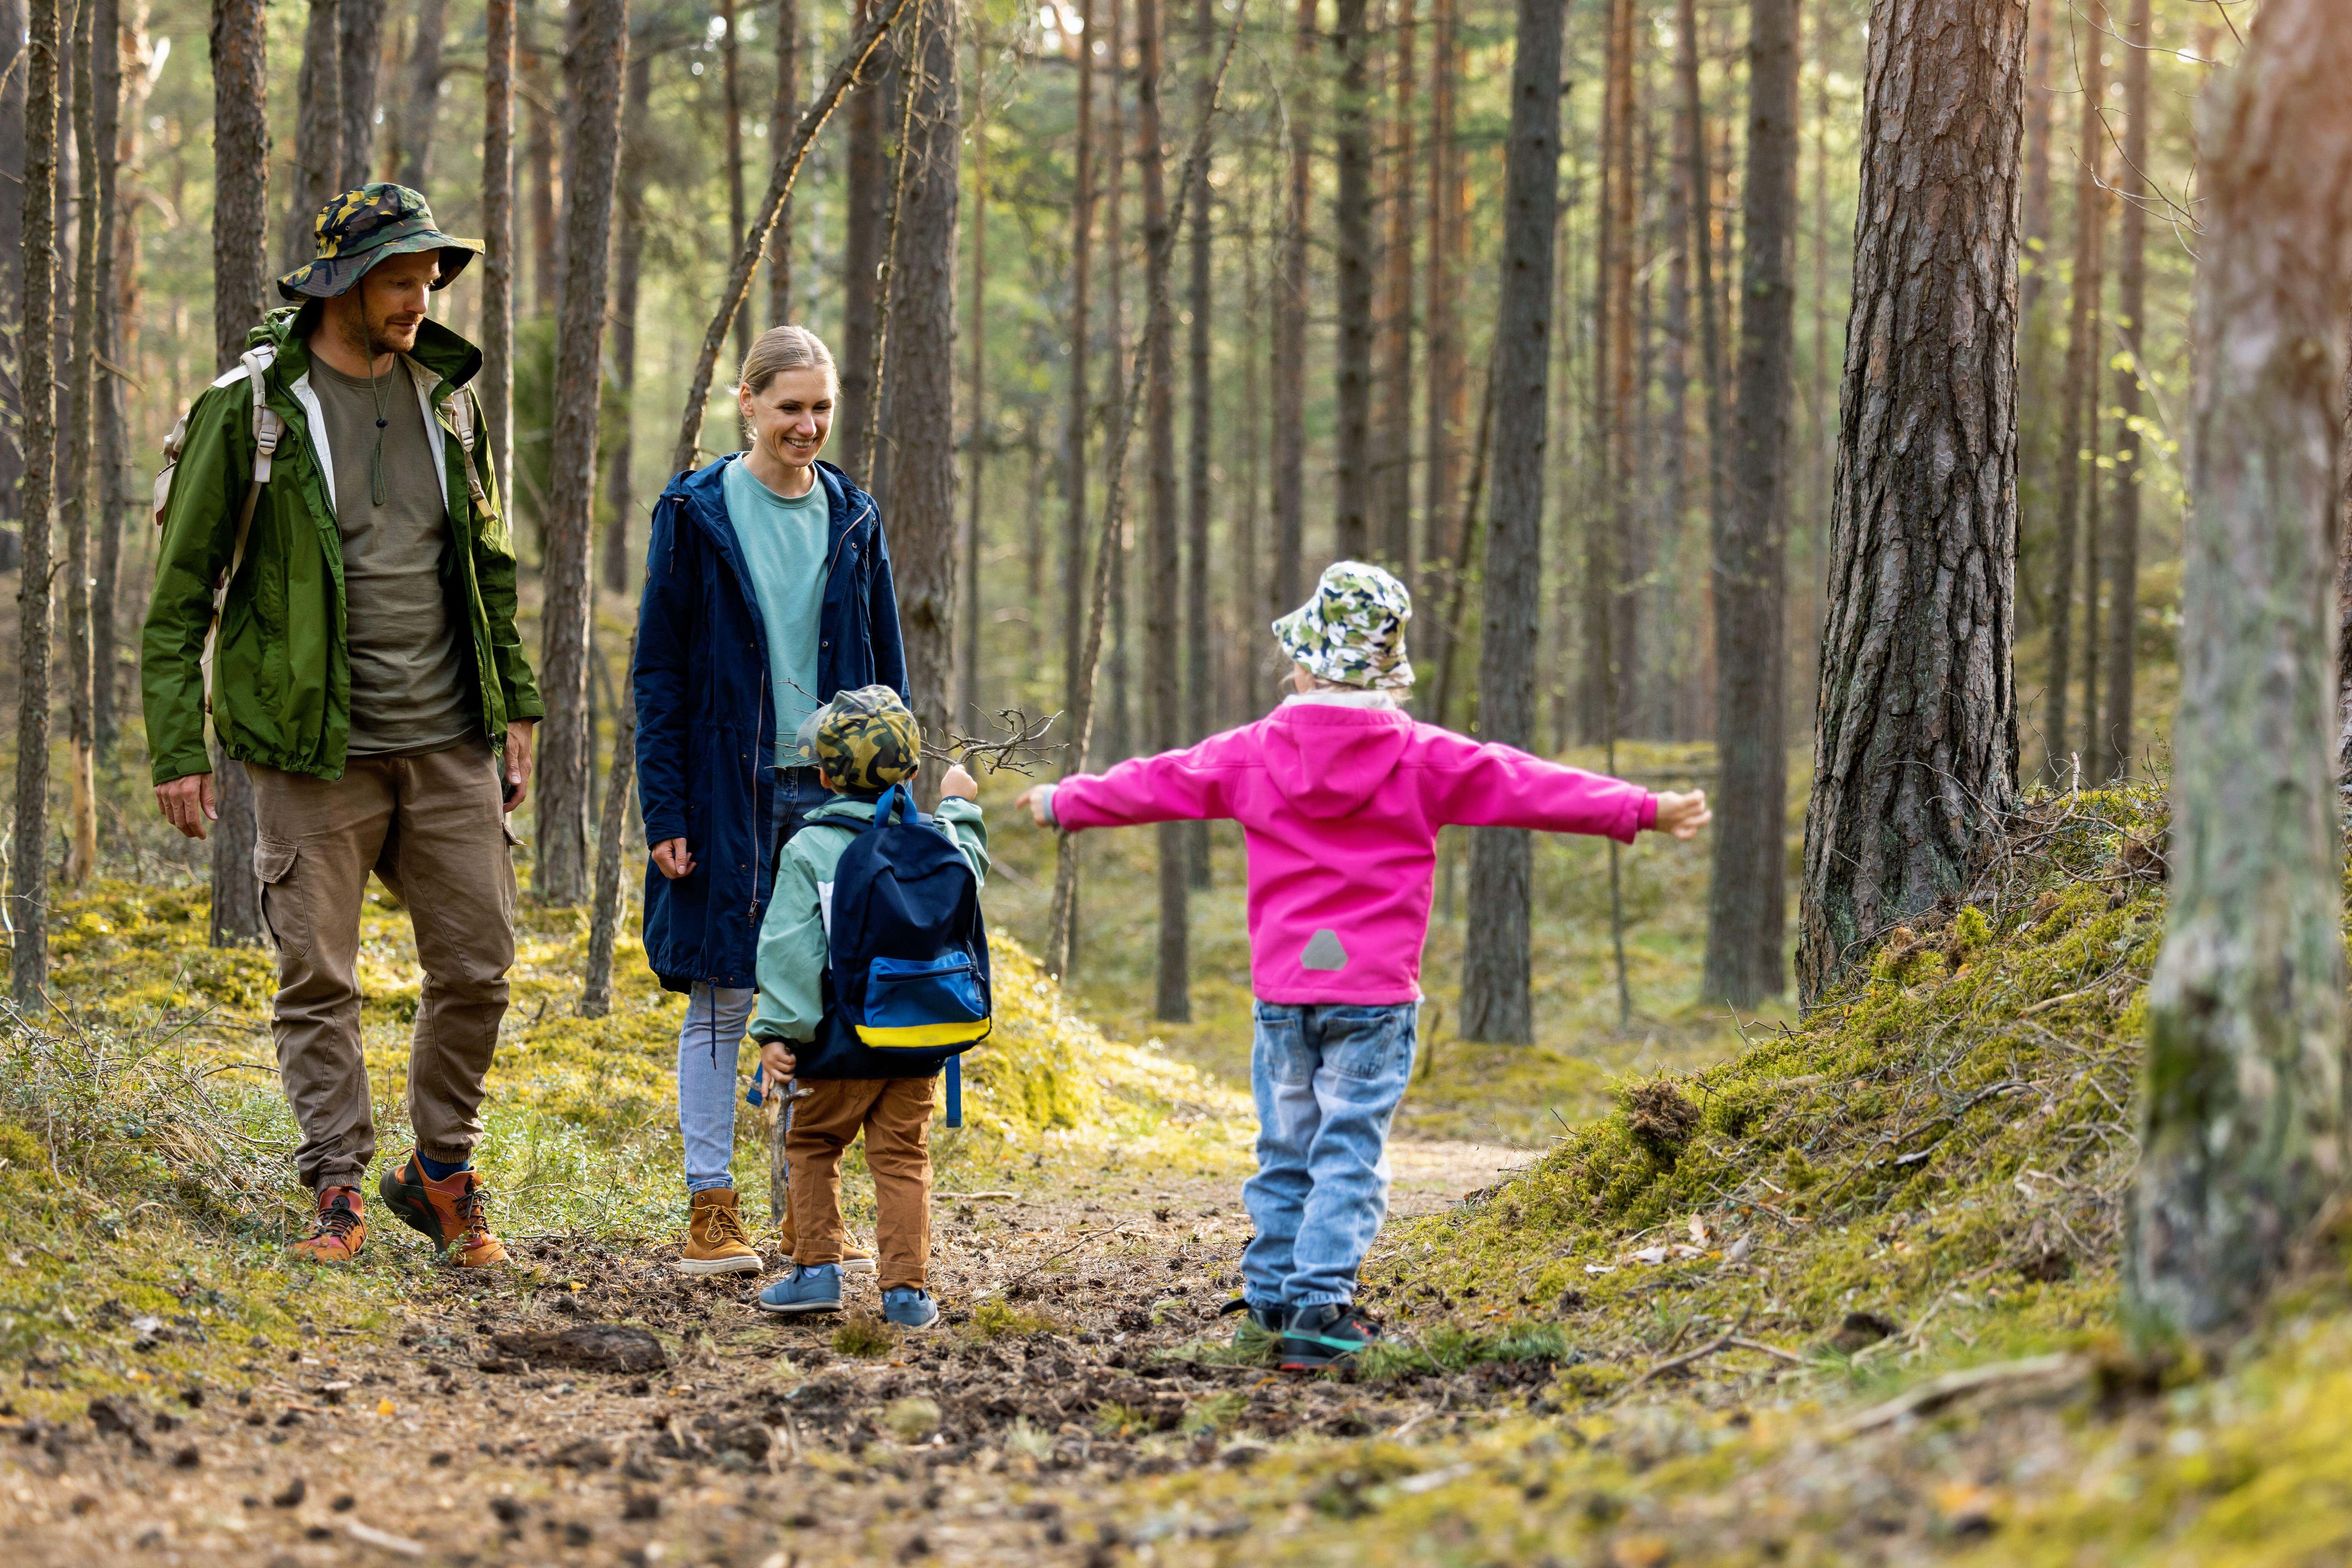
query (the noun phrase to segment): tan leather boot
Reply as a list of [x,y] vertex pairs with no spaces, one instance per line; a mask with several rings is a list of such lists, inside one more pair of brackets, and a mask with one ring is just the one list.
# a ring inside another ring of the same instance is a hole
[[758,1252],[752,1247],[739,1210],[737,1194],[730,1188],[713,1188],[692,1194],[688,1237],[677,1268],[688,1276],[759,1271],[762,1265]]

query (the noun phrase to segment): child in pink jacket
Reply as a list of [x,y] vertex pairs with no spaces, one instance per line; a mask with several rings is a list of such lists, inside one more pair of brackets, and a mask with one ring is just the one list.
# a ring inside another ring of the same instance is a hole
[[1411,596],[1396,577],[1375,566],[1341,561],[1325,571],[1313,598],[1272,628],[1295,667],[1292,692],[1269,717],[1189,747],[1034,787],[1020,797],[1039,825],[1075,830],[1181,819],[1234,818],[1245,831],[1255,1016],[1252,1084],[1260,1123],[1258,1172],[1244,1187],[1255,1234],[1244,1256],[1244,1307],[1261,1326],[1281,1336],[1281,1365],[1293,1371],[1325,1367],[1351,1358],[1376,1331],[1352,1308],[1358,1269],[1387,1212],[1386,1133],[1412,1072],[1437,834],[1448,823],[1586,833],[1629,840],[1646,827],[1689,838],[1710,819],[1702,792],[1661,795],[1411,720],[1396,700],[1414,679],[1403,643]]

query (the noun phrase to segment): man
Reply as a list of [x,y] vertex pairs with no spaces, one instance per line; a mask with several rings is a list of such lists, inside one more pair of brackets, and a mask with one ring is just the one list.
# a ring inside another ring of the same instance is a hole
[[[503,1261],[470,1159],[481,1134],[483,1084],[508,1000],[515,888],[506,816],[524,799],[541,702],[515,627],[516,564],[489,472],[471,447],[480,413],[463,386],[481,366],[479,351],[427,318],[428,293],[448,286],[481,246],[441,234],[416,191],[380,183],[338,195],[316,217],[317,258],[278,282],[286,300],[247,339],[253,352],[191,408],[171,488],[143,648],[143,705],[160,809],[183,834],[200,838],[216,812],[205,729],[206,643],[223,576],[209,705],[221,748],[252,780],[257,820],[256,868],[280,971],[272,1026],[282,1081],[300,1131],[296,1170],[317,1197],[315,1225],[292,1252],[322,1264],[351,1261],[366,1238],[360,1184],[375,1151],[356,971],[360,915],[371,869],[410,908],[425,977],[410,1056],[406,1104],[417,1147],[378,1184],[394,1213],[466,1267]],[[263,407],[284,426],[272,458],[257,465],[257,428],[267,428],[248,378],[258,363]]]

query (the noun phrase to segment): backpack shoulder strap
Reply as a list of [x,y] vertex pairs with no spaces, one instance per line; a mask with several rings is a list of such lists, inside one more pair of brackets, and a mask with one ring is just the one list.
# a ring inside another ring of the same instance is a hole
[[276,451],[285,432],[285,421],[267,402],[266,373],[275,360],[275,349],[266,343],[247,352],[239,357],[250,392],[255,457],[251,479],[238,515],[229,568],[215,592],[216,605],[225,599],[227,585],[236,575],[247,548],[253,518],[262,489],[270,478]]
[[453,427],[460,442],[469,499],[478,513],[488,510],[487,493],[479,479],[476,459],[478,436],[477,405],[470,389],[461,386],[454,391],[447,403]]

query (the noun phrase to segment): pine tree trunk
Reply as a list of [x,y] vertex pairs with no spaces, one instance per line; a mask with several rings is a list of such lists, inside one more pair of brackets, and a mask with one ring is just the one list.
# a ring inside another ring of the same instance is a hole
[[[1204,737],[1213,730],[1215,695],[1210,628],[1212,375],[1211,326],[1213,310],[1209,164],[1203,160],[1190,195],[1188,372],[1184,589],[1185,720],[1177,743],[1190,743]],[[1193,42],[1196,113],[1205,116],[1214,65],[1213,0],[1195,0]],[[1184,826],[1187,878],[1192,889],[1211,886],[1209,824],[1198,821]]]
[[[846,136],[845,218],[843,246],[842,339],[836,357],[839,385],[835,425],[839,464],[855,479],[870,487],[878,466],[866,447],[865,432],[876,391],[872,384],[871,363],[877,326],[877,273],[881,264],[887,202],[891,178],[885,140],[889,62],[896,47],[887,42],[860,73],[857,86],[849,100]],[[856,17],[863,27],[874,0],[860,0]]]
[[1620,257],[1632,244],[1626,229],[1630,200],[1622,210],[1617,193],[1623,139],[1630,129],[1631,52],[1633,36],[1631,0],[1610,0],[1605,12],[1600,182],[1593,303],[1591,488],[1583,529],[1583,569],[1576,574],[1580,601],[1581,645],[1577,661],[1576,705],[1578,735],[1589,744],[1611,739],[1615,662],[1612,619],[1616,597],[1616,504],[1630,478],[1623,467],[1617,426],[1623,410],[1616,373],[1622,346],[1616,324],[1628,307],[1621,289],[1631,289],[1630,256],[1621,268]]
[[[956,516],[955,312],[961,127],[957,7],[952,0],[919,0],[903,55],[908,107],[902,205],[889,277],[887,384],[884,391],[889,523],[910,703],[926,734],[945,735],[956,688],[955,605],[958,588],[959,523]],[[934,778],[922,788],[927,805],[938,787]]]
[[2047,287],[2051,258],[2046,247],[2051,236],[2052,151],[2056,96],[2052,86],[2055,47],[2053,19],[2057,6],[2047,3],[2033,6],[2029,52],[2029,77],[2026,92],[2025,164],[2022,222],[2023,260],[2021,268],[2021,320],[2031,324],[2038,320],[2040,304]]
[[[96,9],[94,137],[98,149],[96,195],[99,211],[97,286],[97,353],[116,366],[131,362],[124,323],[136,321],[137,240],[134,206],[126,212],[118,192],[118,170],[136,160],[137,102],[125,105],[124,50],[129,46],[119,0],[93,0]],[[91,594],[92,723],[99,765],[110,773],[116,761],[120,727],[118,690],[120,674],[119,591],[123,527],[131,501],[126,420],[121,377],[106,373],[93,384],[98,472],[96,483],[97,532]],[[144,34],[143,6],[134,8],[132,35]],[[127,283],[133,308],[122,308]]]
[[[740,78],[740,56],[737,0],[718,0],[718,16],[721,23],[720,53],[726,182],[729,200],[730,248],[745,232],[747,213],[744,186],[743,103]],[[754,326],[751,311],[738,311],[735,322],[736,354],[739,363],[749,356]]]
[[[1174,428],[1173,322],[1156,313],[1148,316],[1145,340],[1149,503],[1146,552],[1146,746],[1158,752],[1183,743],[1179,624],[1181,574]],[[1165,292],[1173,258],[1166,188],[1160,109],[1163,35],[1160,0],[1137,0],[1137,147],[1143,213],[1147,300]],[[1163,823],[1156,829],[1159,891],[1157,982],[1154,1016],[1164,1021],[1189,1022],[1188,892],[1184,827],[1179,823]]]
[[638,566],[630,543],[633,515],[634,405],[637,364],[637,331],[642,250],[645,241],[646,184],[649,153],[647,140],[652,57],[648,47],[630,50],[625,91],[620,172],[614,250],[611,397],[615,409],[611,430],[612,447],[605,462],[606,523],[602,552],[602,577],[604,587],[616,595],[629,592]]
[[426,190],[437,119],[439,89],[443,77],[442,53],[446,27],[446,0],[418,0],[415,28],[408,66],[407,97],[399,117],[396,158],[399,182],[419,191]]
[[567,261],[556,336],[544,561],[541,689],[547,713],[538,742],[537,851],[532,871],[532,898],[544,905],[573,905],[589,897],[587,839],[590,793],[594,785],[588,705],[592,523],[611,220],[616,183],[626,36],[626,0],[580,0],[572,42],[570,164],[565,170]]
[[[2092,0],[2089,35],[2073,52],[2081,62],[2082,100],[2076,151],[2071,293],[2066,357],[2058,398],[2059,433],[2051,486],[2054,526],[2053,569],[2048,606],[2049,645],[2043,730],[2049,775],[2058,783],[2068,779],[2074,583],[2082,500],[2086,486],[2095,491],[2096,470],[2086,467],[2085,441],[2095,437],[2095,421],[2087,432],[2084,418],[2096,384],[2096,317],[2101,283],[2104,218],[2099,174],[2105,133],[2100,110],[2105,92],[2103,35],[2098,29],[2105,6]],[[2088,579],[2090,614],[2095,626],[2097,586],[2095,573]]]
[[[1071,276],[1068,336],[1070,370],[1062,456],[1065,517],[1063,542],[1062,608],[1064,667],[1063,707],[1074,716],[1087,673],[1081,668],[1085,653],[1087,574],[1087,433],[1091,413],[1089,392],[1091,262],[1095,196],[1093,108],[1095,17],[1093,0],[1079,0],[1081,29],[1078,37],[1071,242]],[[1083,771],[1087,759],[1065,752],[1066,772]]]
[[1271,601],[1279,613],[1296,605],[1304,596],[1305,369],[1308,293],[1308,238],[1312,142],[1311,130],[1318,0],[1297,0],[1291,91],[1285,247],[1273,334],[1274,462],[1274,558]]
[[2014,290],[2025,55],[2024,10],[2011,0],[1874,0],[1865,88],[1850,358],[1845,371],[1811,807],[1808,811],[1799,973],[1804,1002],[1817,1002],[1871,939],[1962,889],[2015,800],[2017,721],[2011,658],[2016,525]]
[[2100,735],[2103,780],[2121,780],[2129,776],[2133,746],[2132,717],[2142,464],[2138,422],[2143,406],[2143,351],[2146,306],[2149,136],[2149,0],[2132,0],[2127,33],[2123,44],[2126,117],[2122,161],[2118,314],[2124,357],[2114,382],[2117,417],[2113,524],[2107,539],[2109,598],[2105,655],[2105,710]]
[[[1699,309],[1700,383],[1707,439],[1704,492],[1710,540],[1722,529],[1727,508],[1726,490],[1730,443],[1723,342],[1724,327],[1716,281],[1712,206],[1714,185],[1705,105],[1698,71],[1699,49],[1694,0],[1676,0],[1676,73],[1679,81],[1690,210],[1693,285]],[[1721,660],[1713,660],[1718,681]]]
[[1615,241],[1612,255],[1608,400],[1612,489],[1605,517],[1596,520],[1596,530],[1606,529],[1607,543],[1599,581],[1608,595],[1600,626],[1603,637],[1601,663],[1607,684],[1598,737],[1612,746],[1631,713],[1638,673],[1638,585],[1640,568],[1633,536],[1634,496],[1643,479],[1635,462],[1636,381],[1635,342],[1636,218],[1634,134],[1639,117],[1633,63],[1638,39],[1633,0],[1615,0],[1617,40],[1611,50],[1615,116],[1613,175],[1608,191]]
[[[24,319],[25,255],[26,68],[20,64],[16,69],[0,72],[0,320],[21,322]],[[24,479],[23,410],[16,377],[0,378],[0,522],[15,523],[20,518]],[[0,38],[17,39],[26,37],[26,0],[0,0]],[[22,535],[0,529],[0,570],[13,570],[17,564]]]
[[[1479,735],[1485,742],[1524,746],[1532,741],[1535,715],[1534,652],[1538,633],[1554,253],[1557,221],[1563,0],[1518,0],[1507,153],[1503,247],[1496,345],[1495,480],[1487,530],[1479,694]],[[1465,1039],[1525,1044],[1534,1040],[1529,980],[1530,844],[1523,829],[1481,829],[1474,837],[1460,1031]]]
[[[622,904],[621,871],[635,767],[634,638],[632,635],[623,676],[614,694],[614,727],[613,759],[606,776],[595,866],[589,943],[579,1013],[582,1017],[601,1018],[610,1012],[613,960]],[[637,62],[630,61],[633,74]]]
[[[341,0],[309,0],[303,52],[298,81],[298,108],[291,178],[280,256],[281,268],[289,271],[315,257],[315,216],[323,205],[341,190],[342,129],[341,36]],[[352,0],[355,11],[369,0]]]
[[98,315],[98,167],[101,158],[95,132],[95,6],[87,0],[79,5],[68,60],[76,77],[71,120],[77,155],[76,237],[70,363],[66,382],[66,455],[58,486],[66,559],[63,575],[68,757],[68,818],[65,880],[73,887],[86,883],[95,871],[97,843],[94,752],[90,521]]
[[[1424,533],[1421,598],[1429,606],[1449,601],[1460,591],[1450,576],[1458,544],[1452,531],[1460,490],[1459,437],[1464,381],[1464,353],[1457,325],[1461,274],[1455,237],[1460,226],[1460,159],[1455,144],[1456,124],[1458,0],[1432,0],[1431,121],[1427,159],[1427,259],[1423,325],[1428,366],[1425,388],[1423,500]],[[1443,667],[1449,655],[1449,629],[1443,618],[1432,615],[1421,640],[1432,667]],[[1433,721],[1444,723],[1445,714],[1432,713]]]
[[[24,537],[19,596],[19,650],[15,816],[8,887],[13,998],[20,1010],[39,1007],[47,984],[47,789],[48,778],[51,520],[56,487],[55,399],[36,395],[24,399]],[[57,0],[33,0],[29,7],[25,124],[24,247],[24,314],[19,351],[20,384],[46,387],[54,378],[52,333],[58,168],[57,129],[59,66],[65,47]]]
[[512,497],[513,347],[515,300],[514,132],[517,0],[486,0],[485,135],[483,143],[481,206],[485,237],[481,313],[484,363],[480,383],[488,454],[501,498]]
[[[214,318],[216,363],[234,364],[250,329],[261,321],[269,289],[267,176],[268,142],[265,22],[262,0],[213,0],[210,34],[214,99]],[[230,763],[215,743],[214,762],[218,817],[212,833],[210,943],[215,947],[257,944],[266,939],[254,860],[257,828],[251,785],[241,764]]]
[[1378,418],[1381,455],[1377,462],[1374,510],[1375,555],[1409,584],[1417,579],[1412,510],[1412,303],[1415,55],[1417,0],[1396,0],[1385,198],[1387,216],[1381,306],[1381,399]]
[[1338,342],[1336,387],[1335,549],[1339,557],[1361,560],[1369,555],[1372,482],[1370,447],[1373,230],[1369,130],[1367,0],[1337,0],[1336,27],[1331,41],[1339,59],[1339,90],[1334,110],[1337,189],[1334,212]]
[[2291,1262],[2313,1221],[2342,1201],[2352,1163],[2346,1088],[2346,974],[2338,804],[2328,751],[2331,546],[2339,503],[2331,469],[2339,427],[2352,132],[2341,112],[2343,83],[2352,77],[2352,36],[2327,0],[2271,0],[2255,17],[2242,63],[2209,87],[2200,115],[2200,187],[2207,195],[2196,298],[2194,467],[2182,572],[2181,697],[2174,727],[2166,941],[2148,989],[2137,1179],[2127,1216],[2126,1293],[2149,1328],[2200,1335],[2242,1325]]
[[375,115],[381,64],[381,26],[386,0],[351,0],[339,15],[340,133],[339,173],[334,194],[367,184],[374,178]]
[[570,91],[569,84],[562,93],[549,90],[548,74],[538,45],[536,0],[520,0],[518,19],[519,71],[532,89],[524,95],[529,114],[529,132],[523,153],[530,173],[530,214],[532,273],[531,316],[542,319],[558,308],[562,288],[563,236],[559,222],[558,129],[555,115],[548,106]]
[[1749,112],[1743,218],[1742,312],[1728,508],[1714,543],[1713,579],[1718,690],[1717,721],[1719,788],[1702,997],[1746,1009],[1784,988],[1786,747],[1783,727],[1785,549],[1788,510],[1789,409],[1793,391],[1793,256],[1797,226],[1799,0],[1751,0],[1748,58]]
[[[1114,431],[1128,425],[1129,348],[1125,329],[1123,198],[1126,182],[1128,122],[1123,97],[1128,33],[1123,0],[1111,0],[1109,28],[1111,61],[1108,147],[1110,151],[1105,217],[1107,333],[1110,353],[1109,385],[1106,394],[1106,417]],[[1115,762],[1134,754],[1130,668],[1132,647],[1128,567],[1131,548],[1132,517],[1124,513],[1115,536],[1108,579],[1110,642],[1106,668],[1104,748],[1096,750],[1097,762]]]
[[[778,0],[776,22],[776,85],[771,110],[769,144],[772,150],[785,146],[800,117],[799,83],[802,72],[799,0]],[[792,251],[793,221],[791,202],[788,197],[777,219],[768,247],[770,283],[768,312],[771,326],[792,322],[793,268]]]
[[951,716],[955,723],[978,725],[982,616],[982,483],[987,445],[984,396],[987,182],[983,139],[985,125],[985,39],[976,26],[974,37],[973,111],[971,132],[972,166],[971,289],[966,460],[966,506],[960,547],[961,577],[956,617],[961,644],[957,663],[957,688]]
[[1271,653],[1259,615],[1264,606],[1260,510],[1265,483],[1265,411],[1260,356],[1249,347],[1265,342],[1265,299],[1260,266],[1256,199],[1252,186],[1241,238],[1243,278],[1241,456],[1243,490],[1232,520],[1231,597],[1234,631],[1227,650],[1230,687],[1223,722],[1229,728],[1255,718]]

